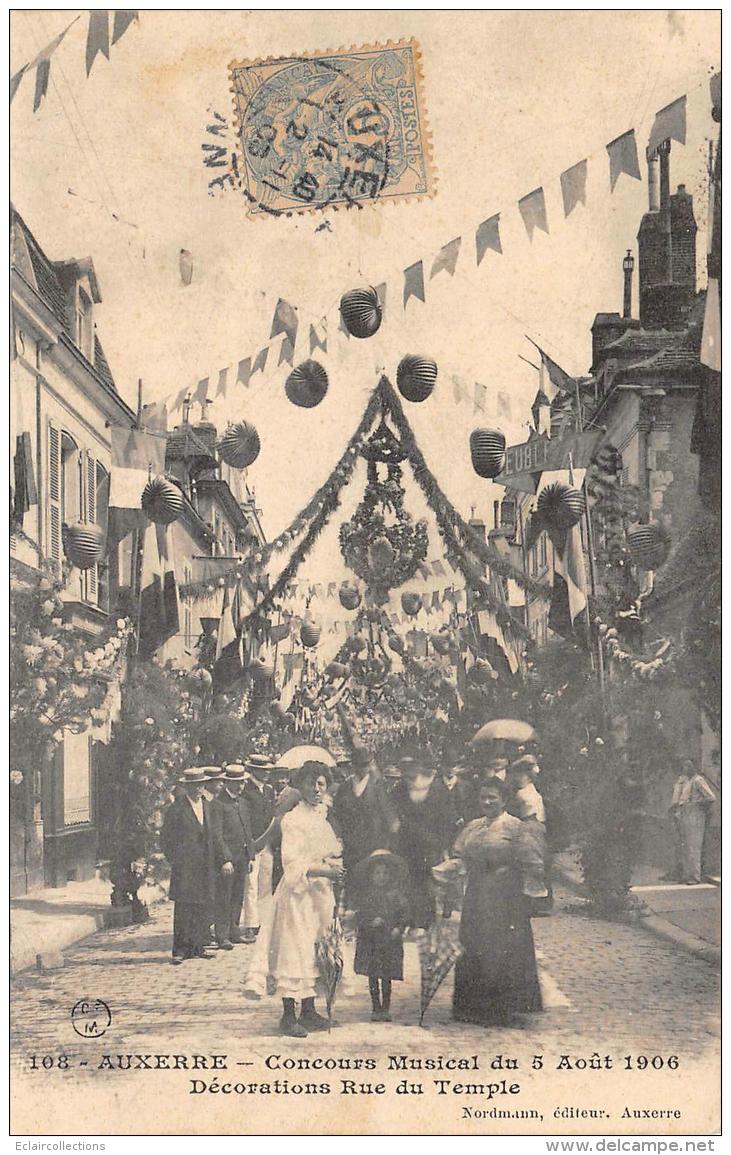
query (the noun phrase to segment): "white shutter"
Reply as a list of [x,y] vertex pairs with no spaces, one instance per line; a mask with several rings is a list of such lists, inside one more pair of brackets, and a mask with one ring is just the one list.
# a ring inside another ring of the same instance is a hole
[[[84,484],[84,520],[93,523],[97,522],[96,496],[97,490],[97,460],[86,450],[85,455]],[[84,572],[84,599],[93,604],[97,604],[98,598],[98,568],[96,564]]]
[[61,531],[62,521],[61,498],[61,434],[59,428],[49,421],[48,426],[48,468],[47,503],[46,508],[47,516],[46,549],[48,559],[58,567],[60,567],[62,556],[62,546]]

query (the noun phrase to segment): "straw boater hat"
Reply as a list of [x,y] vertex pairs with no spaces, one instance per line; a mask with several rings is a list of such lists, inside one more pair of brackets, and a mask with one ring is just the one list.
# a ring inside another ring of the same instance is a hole
[[208,766],[203,768],[207,779],[210,781],[222,780],[225,773],[224,767]]
[[226,766],[224,773],[224,781],[231,782],[244,782],[246,778],[246,770],[243,765],[236,763],[231,763]]
[[178,783],[184,785],[203,785],[208,779],[206,773],[206,769],[200,767],[185,769],[181,776],[178,780]]
[[268,755],[255,753],[248,756],[245,763],[245,768],[256,772],[269,771],[277,769],[276,765]]
[[395,881],[399,884],[405,883],[408,877],[408,866],[404,859],[388,850],[380,849],[374,851],[365,859],[357,863],[350,872],[350,876],[355,886],[363,886],[368,884],[374,868],[378,866],[383,866],[387,868]]

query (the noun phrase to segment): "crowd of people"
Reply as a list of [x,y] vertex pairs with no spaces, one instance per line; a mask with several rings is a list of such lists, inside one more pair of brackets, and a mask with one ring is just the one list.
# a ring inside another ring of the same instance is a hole
[[224,767],[196,767],[185,771],[164,817],[160,840],[171,867],[170,897],[174,904],[172,963],[177,966],[189,959],[212,959],[217,951],[244,947],[244,992],[253,999],[275,994],[282,1000],[281,1033],[297,1038],[328,1027],[328,1020],[315,1007],[322,986],[316,948],[338,909],[356,931],[354,972],[368,978],[373,1022],[391,1021],[392,982],[403,979],[404,937],[416,938],[460,910],[459,935],[462,951],[455,970],[453,1012],[455,1020],[483,1025],[508,1022],[541,1006],[530,918],[551,912],[550,867],[539,767],[534,755],[514,749],[510,756],[455,759],[439,771],[424,754],[401,758],[397,766],[382,772],[365,751],[357,750],[350,761],[331,768],[313,761],[290,773],[260,753]]

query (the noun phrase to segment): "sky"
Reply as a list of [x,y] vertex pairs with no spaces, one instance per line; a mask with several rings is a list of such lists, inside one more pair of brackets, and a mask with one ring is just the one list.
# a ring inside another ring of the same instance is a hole
[[[709,115],[708,77],[720,64],[720,15],[715,12],[270,12],[142,11],[139,19],[86,76],[84,62],[88,14],[82,12],[52,59],[49,93],[34,115],[32,73],[24,78],[11,110],[11,197],[51,259],[92,256],[104,299],[94,312],[100,337],[121,394],[134,406],[140,377],[146,401],[158,400],[224,368],[258,352],[269,338],[274,308],[280,296],[298,307],[301,334],[326,313],[334,331],[340,294],[357,284],[389,283],[385,319],[377,336],[366,342],[335,340],[324,360],[331,386],[316,410],[296,409],[283,394],[287,366],[255,377],[251,389],[233,388],[210,414],[219,426],[244,417],[258,427],[263,451],[248,472],[270,538],[284,528],[328,475],[358,421],[381,370],[393,378],[404,353],[423,353],[439,363],[438,385],[427,403],[406,405],[426,460],[459,510],[486,517],[501,489],[477,478],[469,463],[468,434],[477,425],[491,425],[498,391],[511,394],[513,414],[500,422],[511,444],[525,439],[538,373],[519,358],[535,359],[531,336],[573,375],[589,372],[592,320],[597,311],[622,311],[622,255],[632,247],[647,200],[645,161],[641,183],[623,175],[610,195],[605,144],[634,127],[641,159],[656,110],[688,93],[687,141],[672,146],[671,188],[682,182],[696,195],[700,285],[705,247],[707,140],[718,135]],[[230,62],[365,45],[415,37],[422,53],[423,90],[438,185],[434,198],[283,219],[249,217],[241,196],[229,190],[210,196],[201,147],[212,112],[231,115],[228,69]],[[24,11],[11,16],[11,73],[31,59],[76,16],[73,11]],[[427,282],[427,300],[402,306],[403,268],[423,258],[427,276],[435,253],[456,236],[464,237],[456,273]],[[541,184],[545,190],[550,233],[528,239],[516,206],[519,198]],[[588,157],[587,201],[564,220],[559,184],[561,171]],[[503,255],[489,252],[478,269],[474,261],[474,232],[481,220],[500,212]],[[487,386],[489,410],[484,418],[453,397],[452,375]],[[341,575],[333,530],[306,568],[315,581]],[[181,248],[193,254],[193,281],[182,285],[178,257]]]

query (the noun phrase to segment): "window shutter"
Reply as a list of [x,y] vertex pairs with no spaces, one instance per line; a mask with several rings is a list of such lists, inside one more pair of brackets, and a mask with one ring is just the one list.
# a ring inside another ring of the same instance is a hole
[[[87,450],[85,454],[84,499],[84,519],[88,522],[95,523],[97,519],[96,499],[97,489],[97,461]],[[95,604],[98,600],[98,567],[96,564],[84,572],[85,588],[85,600]]]
[[62,555],[62,544],[61,533],[62,521],[61,498],[61,436],[59,428],[49,421],[48,426],[48,475],[47,498],[47,540],[46,545],[48,559],[55,565],[60,567]]

